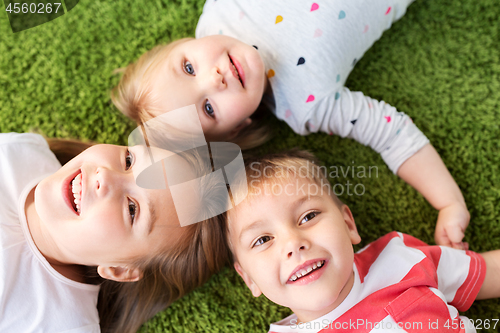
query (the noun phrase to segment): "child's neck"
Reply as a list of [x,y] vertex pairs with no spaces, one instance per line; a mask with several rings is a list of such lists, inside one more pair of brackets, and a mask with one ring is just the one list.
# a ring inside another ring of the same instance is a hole
[[302,309],[295,310],[290,308],[294,313],[297,317],[297,323],[305,323],[319,318],[327,314],[337,308],[345,299],[351,291],[354,284],[354,273],[353,271],[348,281],[343,288],[334,302],[330,305],[320,310],[316,311],[310,311]]
[[35,207],[34,195],[36,187],[29,192],[25,204],[25,212],[27,223],[32,240],[40,252],[54,269],[59,273],[69,279],[79,282],[84,282],[84,273],[85,267],[80,265],[68,264],[63,263],[57,259],[57,253],[44,236],[43,231],[40,224],[40,220]]

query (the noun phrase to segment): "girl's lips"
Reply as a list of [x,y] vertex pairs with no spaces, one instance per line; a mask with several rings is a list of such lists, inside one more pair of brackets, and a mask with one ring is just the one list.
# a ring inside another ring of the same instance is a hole
[[[79,216],[75,209],[74,202],[74,198],[72,190],[72,183],[73,179],[82,171],[79,169],[76,171],[71,175],[66,178],[62,185],[62,196],[64,200],[68,206],[75,215]],[[83,186],[83,182],[82,180],[82,184]],[[83,194],[83,190],[82,188],[82,192]]]
[[236,68],[237,71],[240,79],[241,79],[243,87],[245,87],[245,74],[243,69],[241,65],[234,57],[230,56],[229,56],[232,62]]

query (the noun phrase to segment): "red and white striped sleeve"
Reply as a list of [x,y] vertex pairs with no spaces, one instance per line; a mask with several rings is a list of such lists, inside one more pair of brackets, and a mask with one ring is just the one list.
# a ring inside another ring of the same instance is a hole
[[404,235],[404,242],[406,246],[417,248],[425,254],[436,267],[436,276],[438,283],[437,289],[443,293],[447,303],[454,306],[460,311],[465,311],[471,306],[477,295],[485,278],[486,270],[486,265],[483,257],[479,254],[472,251],[464,251],[442,246],[429,246],[417,239],[408,235]]

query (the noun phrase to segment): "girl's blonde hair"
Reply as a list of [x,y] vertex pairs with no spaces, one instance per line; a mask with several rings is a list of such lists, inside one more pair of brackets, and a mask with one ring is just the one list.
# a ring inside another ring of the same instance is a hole
[[[123,73],[117,86],[112,89],[111,94],[111,100],[118,109],[122,113],[140,125],[153,118],[165,112],[159,104],[158,99],[153,92],[152,82],[154,77],[158,72],[158,68],[163,60],[167,58],[172,50],[178,45],[194,38],[183,38],[172,42],[168,44],[158,45],[141,55],[135,63],[130,63],[127,67],[115,71]],[[230,141],[237,144],[243,149],[248,149],[259,146],[270,139],[270,131],[263,116],[269,113],[268,109],[262,102],[251,117],[253,122],[243,129],[233,138]]]
[[[225,238],[225,225],[220,215],[195,224],[185,226],[183,238],[175,242],[175,246],[166,252],[154,254],[148,258],[138,258],[133,265],[143,271],[143,277],[137,282],[117,282],[97,277],[96,267],[88,267],[87,283],[93,283],[100,284],[100,289],[97,306],[100,319],[100,325],[102,333],[113,332],[121,333],[136,332],[142,324],[174,301],[208,281],[211,275],[219,271],[229,260],[229,254]],[[47,139],[49,146],[62,163],[77,155],[94,143],[81,143],[73,140]],[[202,195],[204,209],[215,207],[220,207],[222,199],[220,188],[226,185],[208,183],[202,188],[206,191]],[[204,165],[194,164],[199,158],[185,154],[184,158],[196,167],[198,173],[206,172]]]

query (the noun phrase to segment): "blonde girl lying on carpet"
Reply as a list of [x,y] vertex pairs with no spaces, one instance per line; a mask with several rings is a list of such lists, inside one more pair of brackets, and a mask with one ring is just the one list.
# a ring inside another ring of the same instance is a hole
[[270,135],[258,120],[258,109],[269,109],[300,135],[321,132],[352,138],[378,152],[392,171],[421,193],[439,213],[435,234],[436,243],[457,248],[466,248],[463,238],[470,216],[460,190],[436,151],[408,116],[382,101],[373,100],[359,92],[352,92],[343,85],[354,65],[391,24],[403,16],[412,0],[356,0],[303,2],[299,0],[287,1],[284,7],[282,1],[207,0],[196,29],[196,39],[188,38],[155,47],[126,68],[119,84],[112,92],[112,100],[120,111],[138,123],[142,123],[163,113],[190,105],[196,106],[207,141],[232,141],[244,148],[253,147],[263,143]]
[[[134,174],[147,164],[140,146],[128,147],[108,145],[87,145],[75,142],[51,141],[51,148],[44,138],[35,134],[0,133],[0,255],[0,332],[136,332],[145,321],[177,299],[207,281],[210,275],[222,267],[227,256],[221,231],[217,231],[218,219],[213,219],[181,227],[169,190],[144,189],[136,185]],[[50,148],[54,150],[63,163],[78,152],[82,152],[62,166]],[[177,162],[186,169],[191,168],[190,161],[181,159]]]

